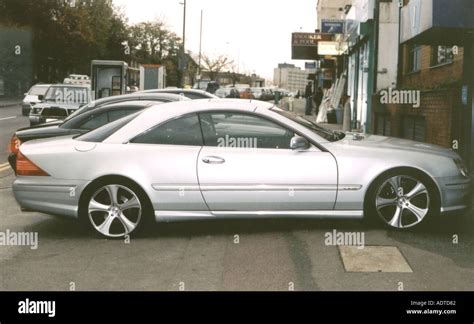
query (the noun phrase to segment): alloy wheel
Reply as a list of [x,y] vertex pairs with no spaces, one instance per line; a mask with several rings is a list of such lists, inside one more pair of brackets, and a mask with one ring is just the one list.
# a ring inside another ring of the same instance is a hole
[[95,192],[90,199],[88,205],[88,214],[90,222],[96,231],[107,237],[122,237],[134,231],[138,226],[140,222],[142,214],[142,205],[137,195],[130,189],[124,186],[116,184],[110,184],[102,187]]
[[400,229],[412,227],[423,221],[429,211],[430,203],[430,196],[429,191],[423,182],[413,177],[402,175],[398,175],[385,180],[379,188],[376,194],[375,203],[376,210],[380,218],[389,226]]

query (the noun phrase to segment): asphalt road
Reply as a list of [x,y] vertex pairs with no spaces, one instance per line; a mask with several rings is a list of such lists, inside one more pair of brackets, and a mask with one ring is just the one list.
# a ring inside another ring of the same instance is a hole
[[[74,222],[34,212],[21,212],[13,197],[11,186],[14,177],[10,169],[0,172],[0,232],[38,232],[38,249],[22,246],[0,246],[0,290],[236,290],[390,290],[474,290],[474,224],[472,214],[440,220],[430,229],[406,232],[397,232],[369,226],[357,221],[301,220],[232,220],[158,224],[146,229],[144,233],[130,241],[100,239],[84,231]],[[403,261],[412,272],[352,272],[345,268],[350,262],[361,268],[372,266],[381,268],[400,262],[384,251],[365,253],[369,259],[345,259],[338,246],[327,245],[326,235],[334,231],[364,233],[366,246],[397,248]],[[0,164],[6,162],[8,142],[14,129],[28,124],[27,119],[20,116],[20,107],[0,108]]]

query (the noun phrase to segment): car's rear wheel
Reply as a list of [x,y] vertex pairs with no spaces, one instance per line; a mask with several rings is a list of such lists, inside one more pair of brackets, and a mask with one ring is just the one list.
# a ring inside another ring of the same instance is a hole
[[136,232],[140,229],[145,220],[147,212],[147,198],[136,184],[116,181],[108,181],[96,185],[88,191],[83,201],[82,210],[84,219],[96,233],[103,237],[112,238],[121,238]]
[[417,227],[433,219],[439,211],[439,199],[437,193],[436,187],[428,177],[420,172],[407,172],[393,171],[382,176],[374,182],[369,191],[366,198],[366,211],[369,217],[376,218],[382,221],[384,225],[390,228],[400,230]]

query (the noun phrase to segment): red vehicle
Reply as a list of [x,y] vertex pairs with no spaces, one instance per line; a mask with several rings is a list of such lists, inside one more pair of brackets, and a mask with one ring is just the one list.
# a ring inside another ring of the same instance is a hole
[[246,88],[245,90],[240,93],[240,98],[243,99],[255,99],[253,94],[250,88]]

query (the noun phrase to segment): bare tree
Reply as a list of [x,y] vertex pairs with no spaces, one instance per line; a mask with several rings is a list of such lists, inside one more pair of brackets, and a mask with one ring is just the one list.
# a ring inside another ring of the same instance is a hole
[[217,78],[218,74],[232,64],[233,61],[228,58],[228,57],[224,55],[220,55],[214,58],[212,58],[207,55],[203,54],[202,59],[202,61],[203,69],[207,71],[211,80],[211,81],[215,81]]

